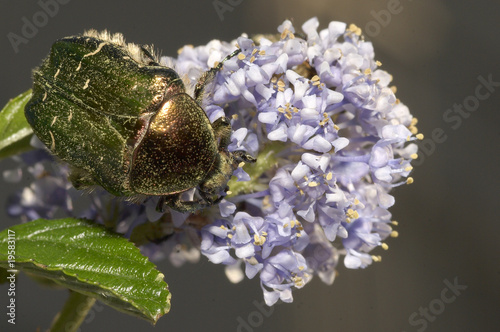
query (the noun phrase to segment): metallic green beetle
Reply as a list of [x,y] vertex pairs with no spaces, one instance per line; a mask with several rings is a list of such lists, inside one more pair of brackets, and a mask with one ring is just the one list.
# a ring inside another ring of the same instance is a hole
[[[36,134],[52,153],[71,166],[70,180],[77,189],[99,185],[115,196],[123,196],[138,202],[150,196],[160,196],[158,209],[163,210],[165,204],[179,211],[193,211],[219,202],[233,172],[241,162],[252,162],[256,160],[244,151],[229,152],[227,148],[230,142],[231,128],[228,118],[220,118],[212,124],[201,107],[207,84],[211,82],[221,68],[224,61],[237,54],[239,49],[224,59],[219,65],[205,73],[198,82],[194,91],[194,99],[186,93],[182,80],[173,69],[160,64],[151,47],[125,43],[122,35],[91,30],[80,36],[66,37],[55,42],[49,55],[34,72],[33,97],[25,107],[25,116]],[[190,200],[182,200],[181,195],[195,187],[200,195]]]

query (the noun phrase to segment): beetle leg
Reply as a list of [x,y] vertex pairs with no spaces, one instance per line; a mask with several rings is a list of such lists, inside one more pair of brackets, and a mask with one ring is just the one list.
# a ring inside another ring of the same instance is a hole
[[212,125],[212,127],[214,131],[216,138],[220,140],[219,143],[219,150],[225,150],[229,146],[231,139],[231,127],[230,120],[226,117],[219,117]]
[[[199,193],[203,200],[206,202],[207,206],[211,206],[212,205],[217,204],[225,197],[223,196],[218,196],[217,199],[214,200],[209,194],[203,191],[199,190]],[[225,190],[225,193],[230,188],[226,186]]]
[[241,52],[241,49],[237,49],[227,56],[220,62],[214,67],[209,70],[202,75],[198,81],[195,87],[194,94],[194,98],[201,107],[204,97],[205,93],[205,87],[211,83],[215,78],[217,74],[222,68],[224,62],[235,56]]
[[[231,127],[229,118],[225,117],[221,117],[215,121],[212,125],[214,131],[216,136],[219,140],[219,151],[226,150],[230,143],[231,137]],[[237,164],[243,161],[252,163],[256,161],[256,158],[255,158],[243,151],[238,150],[231,153],[233,157]]]
[[[211,205],[203,199],[202,200],[188,201],[183,201],[180,199],[181,195],[179,194],[174,194],[176,195],[162,196],[157,206],[157,211],[162,212],[164,211],[164,207],[167,206],[179,212],[193,212],[204,208]],[[162,207],[160,209],[160,202],[162,203]]]
[[79,190],[93,186],[96,184],[95,181],[90,173],[82,169],[74,167],[71,167],[71,170],[69,175],[69,179],[74,187],[78,190]]
[[241,162],[248,162],[252,163],[256,162],[257,159],[248,154],[244,151],[239,150],[232,152],[232,154],[234,159],[238,164]]
[[157,203],[156,210],[157,212],[164,213],[165,211],[165,206],[166,201],[165,196],[161,196]]
[[148,64],[148,65],[153,66],[160,66],[153,55],[152,54],[145,45],[141,45],[140,47],[143,52],[147,58],[148,57],[151,61]]

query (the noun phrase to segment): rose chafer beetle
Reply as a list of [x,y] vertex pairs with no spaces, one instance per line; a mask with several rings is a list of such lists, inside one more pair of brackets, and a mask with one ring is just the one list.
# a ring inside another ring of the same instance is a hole
[[[213,80],[225,61],[238,54],[239,49],[228,56],[214,68],[203,74],[194,89],[194,98],[187,94],[182,80],[172,68],[161,65],[152,48],[125,42],[121,34],[99,33],[92,29],[81,36],[66,37],[55,42],[49,55],[34,72],[33,96],[25,108],[25,115],[34,132],[53,154],[71,166],[70,180],[77,189],[98,185],[114,195],[126,197],[131,200],[140,201],[150,196],[159,196],[158,209],[162,211],[165,205],[179,211],[194,211],[219,202],[227,189],[227,184],[233,172],[241,162],[252,162],[256,160],[244,151],[228,152],[231,130],[229,119],[223,117],[211,123],[201,106],[206,93],[205,89]],[[197,189],[198,195],[186,200],[180,197],[192,189]]]

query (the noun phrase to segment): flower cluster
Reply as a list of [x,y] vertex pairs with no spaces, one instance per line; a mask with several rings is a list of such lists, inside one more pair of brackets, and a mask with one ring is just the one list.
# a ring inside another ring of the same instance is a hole
[[[87,196],[74,189],[68,178],[69,170],[67,165],[56,162],[42,143],[34,135],[30,144],[36,149],[12,158],[21,166],[14,170],[3,171],[3,181],[14,183],[19,182],[23,179],[23,171],[32,180],[30,184],[15,194],[10,196],[6,205],[7,213],[12,217],[18,217],[23,222],[39,219],[52,219],[58,217],[67,217],[86,218],[104,224],[115,223],[119,221],[129,224],[133,222],[138,223],[146,222],[145,206],[130,204],[117,200],[110,199],[110,195],[100,188],[94,188]],[[77,201],[81,204],[73,204]]]
[[[230,187],[233,192],[221,210],[221,217],[202,228],[201,252],[213,262],[234,265],[245,264],[245,274],[249,279],[259,274],[266,302],[270,305],[279,300],[291,302],[291,287],[301,288],[316,272],[325,283],[333,283],[339,254],[345,255],[344,264],[350,268],[364,268],[376,258],[367,253],[379,246],[387,246],[381,242],[392,233],[389,209],[395,201],[388,193],[392,187],[412,181],[408,176],[411,170],[410,161],[416,157],[417,145],[408,142],[416,139],[415,121],[407,108],[396,99],[393,88],[388,86],[392,78],[375,60],[372,44],[363,40],[359,28],[332,21],[326,29],[318,32],[318,19],[312,18],[301,27],[306,36],[300,38],[289,20],[278,27],[279,36],[239,37],[236,43],[242,51],[239,56],[224,63],[224,68],[215,85],[213,99],[206,111],[212,121],[223,115],[232,117],[232,125],[235,132],[230,150],[244,149],[255,155],[262,165],[249,165],[238,172],[238,180],[252,182],[249,186],[232,183]],[[196,71],[203,72],[234,49],[234,45],[213,40],[207,46],[183,48],[174,64],[177,71],[190,77],[197,77]],[[229,202],[235,202],[234,215],[227,212]]]
[[[318,31],[319,22],[315,17],[302,25],[303,34],[297,33],[289,20],[278,27],[279,34],[250,37],[244,35],[232,43],[213,41],[204,46],[182,48],[177,58],[163,57],[162,63],[174,68],[186,81],[194,85],[200,76],[237,47],[242,50],[238,55],[224,62],[223,67],[213,83],[213,92],[203,107],[212,122],[222,116],[230,117],[233,130],[231,151],[244,150],[256,157],[258,162],[238,168],[229,184],[230,192],[219,205],[191,215],[170,212],[164,215],[154,212],[154,204],[132,205],[119,200],[120,214],[113,217],[119,230],[132,238],[142,234],[150,241],[142,246],[144,252],[157,258],[167,254],[175,265],[197,260],[200,252],[212,262],[225,264],[228,278],[235,283],[244,277],[239,267],[244,264],[244,274],[249,278],[259,277],[266,304],[271,305],[277,301],[292,302],[292,288],[302,288],[316,273],[324,283],[332,284],[340,256],[347,268],[364,268],[381,257],[368,254],[375,248],[388,246],[382,241],[390,235],[398,235],[392,229],[391,214],[386,210],[395,203],[389,192],[393,187],[412,182],[410,161],[416,157],[417,145],[411,142],[421,137],[415,126],[416,120],[395,96],[395,88],[389,86],[392,76],[379,68],[381,64],[375,60],[372,44],[364,40],[358,27],[332,21],[325,30]],[[25,215],[32,219],[51,214],[54,207],[72,214],[70,197],[75,198],[62,167],[58,176],[34,176],[37,180],[8,204],[11,215]],[[82,214],[95,218],[104,207],[107,197],[99,191],[91,193],[89,209]],[[39,198],[34,206],[25,190],[44,190],[34,197],[50,197],[50,202]],[[104,223],[110,218],[100,217]]]

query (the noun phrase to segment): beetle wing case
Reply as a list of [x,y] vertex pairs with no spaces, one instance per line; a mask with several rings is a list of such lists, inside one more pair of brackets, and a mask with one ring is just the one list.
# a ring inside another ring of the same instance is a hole
[[103,40],[88,36],[66,37],[55,42],[50,54],[34,72],[33,96],[25,109],[25,115],[35,133],[55,155],[73,166],[90,173],[96,182],[114,195],[124,195],[135,194],[126,187],[130,164],[130,145],[135,143],[138,118],[142,115],[154,112],[163,100],[167,86],[176,80],[175,87],[182,83],[173,69],[156,65],[151,66],[137,62],[137,55],[131,54],[128,48],[109,40]]

